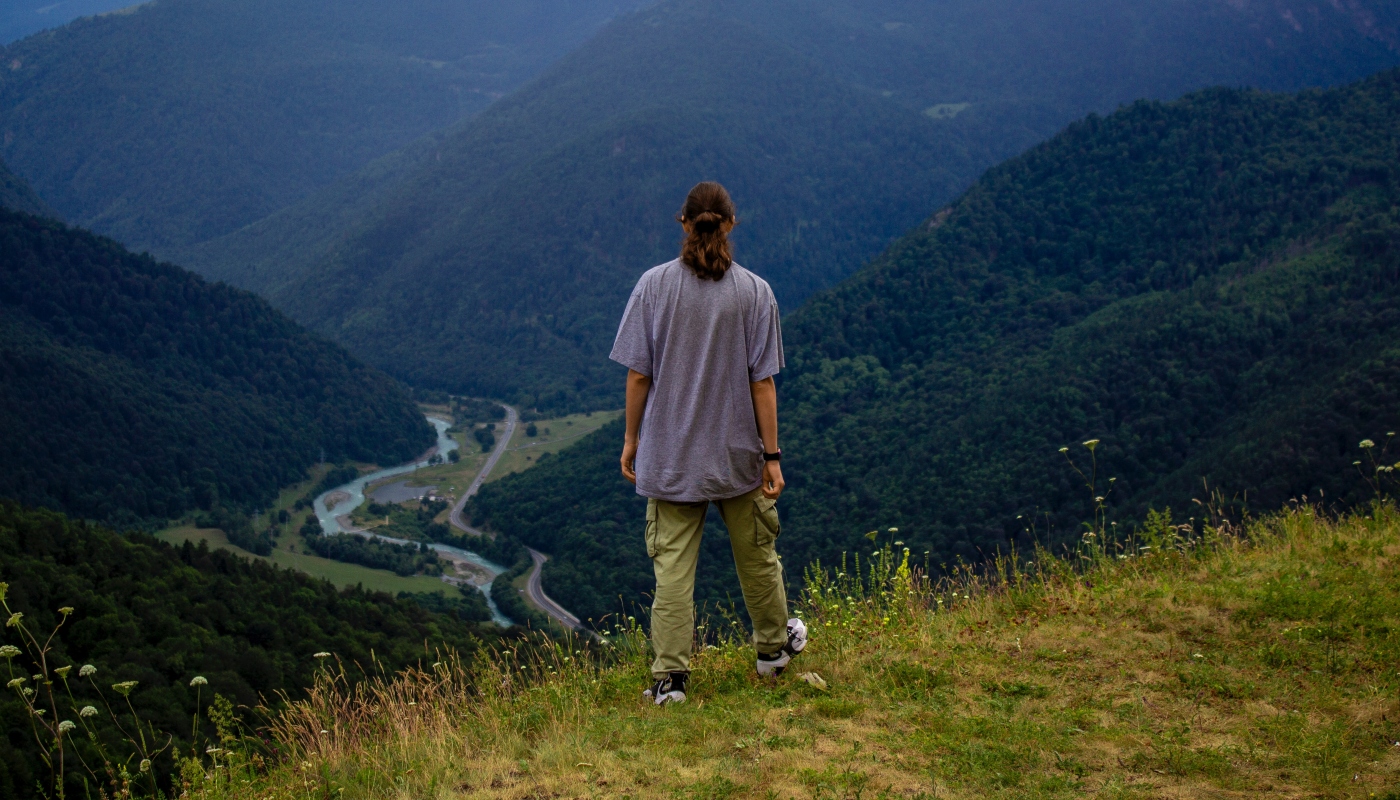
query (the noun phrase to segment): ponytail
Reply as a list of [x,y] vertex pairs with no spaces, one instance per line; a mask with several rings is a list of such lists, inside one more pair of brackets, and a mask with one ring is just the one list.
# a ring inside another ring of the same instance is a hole
[[714,182],[703,182],[692,188],[677,219],[687,228],[687,236],[682,246],[681,261],[701,279],[721,280],[733,262],[727,229],[737,222],[733,203],[728,193],[722,185]]

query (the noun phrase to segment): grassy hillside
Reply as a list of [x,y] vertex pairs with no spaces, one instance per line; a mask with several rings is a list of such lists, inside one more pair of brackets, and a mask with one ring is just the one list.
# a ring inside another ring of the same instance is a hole
[[[1400,619],[1400,518],[1392,507],[1337,520],[1300,506],[1241,528],[1223,524],[1189,533],[1158,519],[1147,537],[1107,554],[1086,546],[1060,560],[1045,552],[1027,553],[985,578],[961,573],[931,586],[894,551],[811,582],[801,612],[813,632],[808,649],[783,677],[771,682],[755,678],[752,650],[719,626],[706,629],[710,647],[697,656],[687,703],[657,710],[638,697],[648,678],[648,660],[635,631],[620,636],[600,667],[585,659],[504,657],[470,670],[445,666],[381,680],[354,694],[327,682],[277,718],[272,730],[286,760],[268,773],[201,784],[217,799],[332,795],[349,799],[394,797],[977,798],[1208,798],[1249,794],[1394,800],[1400,780],[1400,678],[1395,673]],[[824,688],[803,681],[801,673],[816,673]]]
[[174,518],[191,509],[222,507],[248,510],[272,500],[280,487],[300,481],[318,459],[397,463],[418,455],[435,441],[433,433],[401,387],[328,342],[313,336],[253,295],[129,252],[109,240],[47,220],[0,209],[0,496],[61,509],[81,517],[125,524]]
[[629,0],[478,2],[350,0],[332,5],[306,0],[161,0],[115,14],[83,18],[0,49],[0,154],[69,220],[120,240],[132,248],[169,255],[175,247],[222,235],[263,217],[430,132],[477,112],[577,45],[614,14],[636,6]]
[[[123,536],[43,510],[28,510],[0,500],[0,598],[9,608],[0,645],[28,650],[17,624],[21,622],[42,641],[61,622],[60,631],[49,641],[48,667],[95,665],[95,685],[77,674],[69,675],[78,705],[106,706],[98,694],[105,691],[108,702],[120,703],[106,687],[125,681],[139,682],[129,711],[179,739],[178,748],[155,759],[159,773],[168,774],[180,749],[189,747],[192,716],[206,708],[216,692],[243,706],[276,701],[279,692],[300,696],[321,663],[313,654],[332,651],[355,676],[364,671],[399,669],[431,656],[434,649],[453,648],[470,659],[483,638],[494,639],[498,629],[471,625],[380,593],[353,587],[341,590],[329,583],[224,552],[186,544],[176,548],[141,534]],[[0,695],[0,716],[9,735],[0,739],[0,796],[17,799],[35,797],[38,784],[50,785],[14,686]],[[26,657],[5,656],[9,679],[34,672]],[[67,784],[68,796],[86,797],[82,775],[75,772]],[[97,741],[124,754],[122,739],[109,729]],[[87,742],[77,751],[91,762],[95,753]],[[206,680],[203,690],[189,683],[196,675]],[[129,731],[133,730],[127,708],[120,710]],[[152,749],[166,737],[151,737]]]
[[0,207],[41,216],[54,217],[56,215],[31,188],[26,181],[10,172],[4,164],[0,162]]
[[675,255],[679,233],[671,217],[688,187],[701,178],[721,179],[735,192],[742,222],[737,232],[739,261],[770,280],[785,308],[838,281],[973,181],[978,172],[1053,133],[1073,119],[1141,97],[1168,97],[1216,83],[1287,89],[1354,80],[1397,62],[1396,42],[1381,34],[1395,14],[1373,3],[1321,7],[1300,30],[1261,6],[1202,0],[1142,3],[1061,1],[910,3],[671,0],[614,23],[543,76],[455,131],[264,222],[181,256],[203,273],[261,292],[292,315],[412,383],[552,408],[616,407],[621,383],[604,357],[626,294],[641,271]]
[[[1400,183],[1393,156],[1400,141],[1400,74],[1390,72],[1349,88],[1291,95],[1213,89],[1170,104],[1143,103],[1077,124],[1050,142],[998,168],[862,272],[787,317],[788,369],[780,379],[785,476],[783,553],[797,564],[854,549],[873,522],[896,526],[915,551],[973,560],[1031,535],[1070,536],[1102,495],[1110,518],[1134,519],[1150,504],[1185,509],[1215,489],[1266,508],[1303,495],[1357,501],[1354,461],[1368,458],[1356,443],[1400,429],[1396,271],[1400,248]],[[577,603],[587,616],[647,591],[652,575],[639,550],[639,505],[615,473],[620,431],[613,431],[518,482],[503,481],[476,500],[479,518],[557,556],[550,591],[569,596],[567,573],[591,576]],[[731,568],[721,549],[702,571],[701,586],[720,585]],[[1099,470],[1092,492],[1066,458],[1091,473],[1091,454]],[[1092,454],[1081,442],[1100,440]]]

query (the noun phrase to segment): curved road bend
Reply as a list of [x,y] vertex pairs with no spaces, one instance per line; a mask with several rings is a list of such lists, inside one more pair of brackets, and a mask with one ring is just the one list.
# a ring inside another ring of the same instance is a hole
[[[467,524],[462,514],[467,501],[478,492],[493,469],[506,451],[518,422],[518,410],[508,405],[502,404],[508,413],[503,434],[475,479],[454,505],[450,515],[450,521],[453,526],[471,535],[484,536],[488,534]],[[547,556],[531,548],[527,548],[535,562],[528,580],[526,591],[531,600],[551,617],[566,627],[575,630],[585,630],[580,621],[546,594],[542,588],[541,575],[542,566]]]

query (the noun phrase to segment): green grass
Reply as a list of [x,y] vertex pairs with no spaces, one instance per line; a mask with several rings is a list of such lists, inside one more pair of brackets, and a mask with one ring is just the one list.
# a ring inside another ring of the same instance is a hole
[[[689,703],[657,709],[637,695],[648,679],[646,643],[636,628],[619,632],[602,664],[557,648],[531,659],[509,652],[468,672],[449,664],[372,683],[356,694],[326,682],[274,720],[273,732],[289,753],[283,765],[213,796],[248,798],[508,798],[541,797],[686,798],[1211,798],[1257,793],[1288,797],[1386,798],[1400,780],[1400,515],[1392,509],[1331,521],[1305,507],[1254,523],[1244,533],[1224,526],[1205,539],[1172,539],[1123,559],[1092,553],[1078,570],[1046,554],[999,564],[991,577],[963,573],[931,587],[890,558],[857,582],[855,562],[811,584],[800,610],[813,631],[809,648],[779,681],[759,680],[743,637],[707,627],[709,646],[695,655]],[[819,690],[799,677],[818,672],[828,686]]]
[[536,422],[537,436],[531,437],[526,434],[527,424],[518,424],[506,451],[486,482],[494,482],[508,475],[524,471],[535,465],[543,453],[557,453],[575,443],[585,435],[594,431],[620,416],[622,412],[618,410],[574,415]]

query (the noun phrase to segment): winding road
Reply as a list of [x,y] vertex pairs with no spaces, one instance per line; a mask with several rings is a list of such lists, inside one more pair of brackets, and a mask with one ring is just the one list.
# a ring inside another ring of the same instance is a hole
[[[505,428],[495,447],[475,479],[454,505],[449,518],[452,526],[471,535],[487,537],[491,535],[468,525],[462,514],[468,500],[477,493],[508,448],[518,422],[518,411],[509,405],[502,404],[507,413]],[[534,562],[525,591],[532,602],[554,619],[566,627],[575,630],[585,630],[579,619],[550,598],[543,590],[541,580],[542,566],[548,557],[532,548],[527,548]]]

